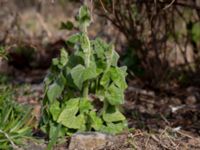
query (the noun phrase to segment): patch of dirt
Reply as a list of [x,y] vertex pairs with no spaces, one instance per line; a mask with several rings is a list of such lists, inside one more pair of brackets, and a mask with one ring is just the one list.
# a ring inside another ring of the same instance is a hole
[[[130,127],[132,131],[128,131],[122,134],[115,136],[115,141],[114,145],[103,148],[106,150],[130,150],[134,149],[141,150],[182,150],[186,149],[195,150],[200,149],[200,141],[199,134],[197,128],[199,128],[198,123],[198,119],[192,118],[192,114],[194,118],[199,112],[199,110],[193,110],[193,114],[192,112],[190,117],[188,114],[191,110],[190,108],[186,109],[179,109],[172,113],[172,108],[168,105],[178,106],[186,101],[181,102],[178,100],[171,101],[167,99],[166,103],[161,101],[153,102],[153,99],[150,99],[150,97],[144,102],[138,99],[137,101],[134,100],[134,93],[132,90],[128,89],[126,93],[127,98],[133,97],[133,99],[127,99],[125,105],[125,113],[128,118],[129,127]],[[17,92],[16,99],[21,103],[31,104],[34,108],[33,114],[35,114],[38,123],[40,117],[40,113],[41,101],[43,97],[43,84],[34,84],[21,87],[17,87]],[[60,150],[67,149],[69,141],[68,138],[64,144],[55,146],[55,150]],[[144,89],[143,93],[153,96],[157,95],[151,91],[145,91]],[[151,107],[152,111],[148,107],[149,103],[154,105]],[[193,123],[187,124],[185,123],[189,121]],[[155,105],[159,105],[161,107],[155,107]],[[148,101],[152,101],[151,103]]]
[[189,149],[193,150],[200,149],[200,138],[189,136],[185,133],[186,134],[182,133],[183,131],[178,132],[180,133],[175,132],[171,132],[169,129],[167,130],[168,129],[160,131],[160,133],[148,133],[143,131],[137,130],[133,131],[135,132],[119,135],[117,136],[116,140],[116,144],[111,147],[108,147],[104,149],[111,150],[129,150],[133,149],[142,150],[180,150]]
[[199,123],[200,115],[200,104],[199,100],[200,90],[198,87],[194,87],[171,89],[171,91],[156,92],[152,90],[146,90],[141,88],[137,88],[133,86],[129,86],[126,92],[126,100],[124,106],[125,113],[128,118],[129,122],[129,126],[132,127],[149,131],[158,131],[159,129],[163,129],[167,126],[175,129],[178,128],[191,132],[196,135],[200,135],[200,126],[199,128],[200,122]]

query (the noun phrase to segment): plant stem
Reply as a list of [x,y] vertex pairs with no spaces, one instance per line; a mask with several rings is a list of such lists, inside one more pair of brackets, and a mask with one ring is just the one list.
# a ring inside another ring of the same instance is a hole
[[[85,56],[85,60],[86,58],[85,63],[85,67],[88,68],[90,64],[90,56],[91,54],[90,41],[87,35],[87,27],[85,25],[83,28],[83,33],[84,35],[85,33],[86,37],[88,44],[89,42],[88,51],[86,51]],[[89,81],[87,80],[86,82],[85,80],[83,92],[83,97],[88,99],[89,89]]]
[[83,97],[87,99],[88,98],[89,90],[89,81],[87,81],[84,83],[83,96]]

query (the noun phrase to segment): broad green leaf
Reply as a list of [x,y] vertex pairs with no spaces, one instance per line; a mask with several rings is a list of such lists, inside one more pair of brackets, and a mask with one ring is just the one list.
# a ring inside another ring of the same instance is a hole
[[77,131],[85,131],[86,129],[86,123],[85,116],[83,114],[79,114],[75,119],[74,123],[75,123],[79,130]]
[[50,106],[50,112],[52,116],[54,121],[56,121],[61,111],[60,104],[57,100],[53,102]]
[[123,90],[119,88],[113,84],[111,84],[108,88],[105,94],[105,96],[108,102],[112,105],[116,105],[123,104],[124,98]]
[[81,47],[84,53],[90,53],[90,41],[88,37],[85,33],[81,34],[80,39],[80,41]]
[[91,59],[90,61],[91,57],[91,52],[90,41],[87,35],[85,34],[87,33],[83,33],[81,36],[80,41],[81,47],[84,53],[84,57],[83,55],[85,64],[86,67],[89,67],[90,63]]
[[77,61],[79,62],[76,61],[75,63],[75,66],[79,64],[83,65],[84,67],[86,64],[86,54],[81,50],[77,50],[74,54],[77,58],[75,59],[81,59]]
[[108,46],[106,53],[105,51],[105,55],[107,60],[108,69],[110,66],[117,66],[117,64],[119,57],[118,53],[114,50],[114,45],[109,45],[109,48]]
[[126,72],[124,70],[125,68],[112,67],[112,69],[111,67],[109,71],[110,73],[112,81],[115,83],[116,87],[117,86],[122,89],[126,89],[127,88],[126,79],[125,81]]
[[59,59],[57,58],[53,58],[52,60],[52,64],[55,66],[59,65]]
[[112,64],[113,60],[114,52],[115,54],[114,46],[113,45],[109,45],[109,48],[108,46],[106,53],[105,51],[105,55],[107,63],[107,69],[109,69]]
[[123,114],[114,106],[109,106],[105,112],[103,112],[103,117],[104,121],[109,122],[114,122],[121,121],[125,120],[125,118]]
[[87,80],[95,78],[97,75],[96,71],[96,67],[95,65],[91,65],[87,68],[85,68],[85,67],[81,65],[78,65],[72,69],[71,72],[71,76],[73,80],[75,85],[81,90],[82,88],[83,82]]
[[105,58],[105,52],[109,46],[107,46],[109,45],[100,39],[98,37],[96,40],[92,41],[92,43],[95,54],[97,57],[98,58],[102,60],[106,59]]
[[66,65],[68,61],[68,55],[67,51],[63,48],[61,50],[60,60],[60,64],[62,67]]
[[50,130],[49,128],[50,132],[49,130],[50,135],[49,138],[50,140],[47,146],[47,150],[51,150],[53,147],[53,146],[56,142],[57,138],[65,136],[64,135],[63,129],[61,125],[62,124],[55,124],[51,122],[50,123]]
[[88,113],[93,107],[91,103],[88,99],[82,98],[80,101],[79,107],[80,113]]
[[124,67],[121,67],[117,69],[120,75],[121,85],[120,83],[121,86],[120,87],[125,90],[127,87],[126,78],[127,74],[126,69],[127,71],[127,67],[126,66],[122,66]]
[[127,69],[127,66],[124,66],[120,67],[120,68],[123,73],[125,77],[126,75],[127,77],[127,71],[126,73]]
[[73,124],[73,123],[75,119],[75,116],[78,111],[78,107],[73,107],[70,109],[71,108],[66,108],[63,110],[58,118],[57,122],[62,124],[63,125],[69,128],[73,128],[75,129],[80,128]]
[[68,44],[73,44],[73,45],[79,42],[80,38],[80,34],[76,34],[72,35],[72,36],[68,38],[67,43]]
[[126,126],[123,122],[121,123],[108,123],[106,127],[105,125],[103,126],[102,127],[100,130],[102,132],[113,134],[116,134],[122,132],[126,127]]
[[119,54],[114,50],[113,55],[111,62],[112,67],[113,66],[117,66],[117,63],[119,58]]
[[71,116],[67,115],[64,117],[67,117],[61,120],[63,121],[59,122],[60,123],[65,126],[72,129],[84,129],[85,127],[84,128],[85,123],[85,119],[83,115],[84,114],[81,114],[77,116]]
[[79,89],[80,91],[82,89],[83,83],[84,82],[83,79],[85,67],[81,65],[78,65],[72,69],[70,73],[74,83]]
[[47,89],[46,88],[49,84],[51,84],[54,78],[54,75],[51,73],[49,73],[45,78],[44,80],[45,86],[45,93]]
[[102,73],[106,70],[106,65],[107,67],[106,62],[99,60],[100,61],[96,60],[96,71],[98,75]]
[[[74,91],[73,91],[75,89],[77,90],[77,86],[74,84],[73,79],[72,79],[71,74],[67,74],[65,76],[67,82],[67,87],[68,89],[66,89],[67,95],[69,94],[70,97],[67,98],[69,99],[75,96],[72,96],[74,94],[75,94]],[[73,90],[71,91],[72,93],[69,92],[69,88],[70,90]],[[71,96],[70,95],[71,95]]]
[[83,75],[83,81],[84,81],[98,77],[97,76],[96,68],[95,64],[91,64],[88,68],[85,68]]
[[50,122],[49,133],[49,138],[52,139],[57,133],[57,127],[54,123]]
[[91,111],[89,115],[90,116],[91,126],[92,128],[98,131],[99,130],[100,130],[103,124],[103,123],[100,117],[98,117],[94,111]]
[[85,65],[84,64],[84,59],[82,55],[74,54],[73,54],[69,57],[69,61],[67,65],[67,66],[72,69],[73,68],[76,66],[77,66],[77,64]]
[[79,109],[79,103],[80,99],[78,98],[73,98],[75,99],[70,99],[70,100],[66,102],[66,106],[61,113],[58,118],[58,123],[60,123],[65,126],[69,128],[75,129],[79,129],[81,127],[80,125],[83,121],[82,122],[82,117],[76,117],[76,115]]
[[73,98],[69,99],[69,100],[65,102],[65,108],[68,108],[66,109],[70,108],[69,109],[75,107],[73,108],[77,108],[79,106],[80,98]]
[[66,82],[64,77],[61,73],[58,77],[58,79],[50,85],[47,91],[47,96],[51,103],[52,102],[56,99],[56,98],[60,96],[64,88],[65,84],[65,82]]
[[105,88],[107,88],[109,86],[110,82],[110,72],[108,71],[104,73],[100,81],[100,85],[101,85]]
[[80,8],[79,13],[78,20],[81,27],[84,26],[85,27],[89,26],[90,22],[90,15],[89,10],[86,5],[84,5]]

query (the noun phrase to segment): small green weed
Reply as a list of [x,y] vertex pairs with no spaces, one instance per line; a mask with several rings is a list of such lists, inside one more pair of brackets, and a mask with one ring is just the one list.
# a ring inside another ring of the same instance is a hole
[[11,77],[5,74],[1,73],[0,74],[0,85],[4,84],[2,85],[6,84],[10,81]]
[[2,58],[7,59],[7,54],[6,50],[2,47],[0,45],[0,60]]
[[17,144],[18,145],[24,144],[25,140],[25,139],[29,139],[31,136],[31,132],[32,132],[30,124],[31,124],[31,110],[29,107],[17,104],[13,99],[13,95],[10,89],[9,88],[4,86],[5,87],[0,87],[0,148],[5,150],[12,149],[16,149],[18,148]]

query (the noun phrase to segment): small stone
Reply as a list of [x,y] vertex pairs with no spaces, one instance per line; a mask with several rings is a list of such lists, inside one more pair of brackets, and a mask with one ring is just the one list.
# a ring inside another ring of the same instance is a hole
[[33,142],[29,141],[27,144],[27,146],[23,147],[23,150],[45,150],[46,149],[46,145],[44,144],[37,144]]
[[178,106],[182,104],[182,103],[180,99],[175,97],[172,97],[170,100],[171,104],[176,105],[174,106]]
[[146,111],[146,108],[145,107],[141,105],[141,106],[138,107],[140,112],[143,113],[147,112]]
[[113,145],[114,137],[110,135],[96,132],[88,132],[86,133],[80,133],[74,134],[71,138],[69,146],[69,150],[96,150],[103,149],[105,147]]
[[196,102],[197,101],[195,96],[191,95],[192,96],[188,96],[186,100],[186,104],[189,105],[195,104]]

